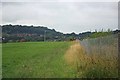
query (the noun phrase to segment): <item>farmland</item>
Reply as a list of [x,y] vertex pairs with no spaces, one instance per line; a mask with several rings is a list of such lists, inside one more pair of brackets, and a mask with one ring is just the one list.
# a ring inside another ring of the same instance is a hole
[[63,55],[71,43],[69,42],[30,42],[26,43],[13,43],[3,44],[3,67],[2,65],[3,71],[3,78],[26,78],[30,77],[39,78],[46,77],[50,78],[63,77],[74,77],[74,75],[72,69],[67,66],[64,61],[64,57]]
[[117,64],[118,58],[118,49],[117,36],[115,35],[111,36],[109,36],[100,38],[92,39],[88,39],[78,42],[80,41],[66,42],[30,42],[10,43],[4,43],[3,46],[3,54],[2,58],[3,58],[2,68],[3,74],[2,72],[3,78],[69,78],[74,78],[78,77],[83,78],[88,77],[86,78],[93,77],[118,77],[118,62]]

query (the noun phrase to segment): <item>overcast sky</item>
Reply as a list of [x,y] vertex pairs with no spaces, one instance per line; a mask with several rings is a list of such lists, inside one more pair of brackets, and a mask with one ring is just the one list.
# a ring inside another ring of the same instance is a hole
[[45,26],[51,29],[54,29],[58,31],[66,33],[70,33],[73,32],[78,33],[86,31],[94,31],[95,29],[100,30],[103,28],[105,30],[109,29],[107,28],[113,29],[117,29],[118,27],[118,3],[116,2],[78,2],[71,0],[69,1],[71,2],[65,2],[58,0],[55,1],[53,0],[51,2],[46,1],[46,2],[41,0],[41,2],[34,2],[31,0],[32,2],[20,2],[20,0],[18,0],[15,2],[8,2],[8,0],[4,0],[2,3],[2,11],[2,24],[20,24],[24,25],[25,24],[30,25],[34,25]]

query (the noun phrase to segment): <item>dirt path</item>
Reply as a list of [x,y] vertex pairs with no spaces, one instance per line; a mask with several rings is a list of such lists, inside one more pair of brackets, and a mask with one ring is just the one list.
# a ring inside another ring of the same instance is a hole
[[85,53],[85,52],[84,48],[80,45],[80,41],[77,41],[73,42],[73,43],[70,47],[66,52],[64,56],[65,58],[65,62],[66,60],[67,64],[74,68],[75,68],[76,72],[76,77],[78,73],[80,76],[80,72],[83,72],[79,69],[83,69],[84,71],[85,65],[86,65],[84,61],[87,61],[85,60],[89,58],[88,57]]
[[74,42],[73,45],[71,45],[69,49],[66,51],[65,55],[65,59],[67,63],[71,65],[76,64],[76,63],[79,59],[79,58],[83,56],[80,54],[84,54],[84,51],[79,42]]

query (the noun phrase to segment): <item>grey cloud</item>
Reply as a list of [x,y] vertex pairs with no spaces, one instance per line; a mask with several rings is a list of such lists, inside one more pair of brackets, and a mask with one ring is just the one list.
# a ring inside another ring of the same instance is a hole
[[4,24],[8,23],[19,24],[31,24],[48,26],[49,28],[53,28],[59,31],[65,32],[73,32],[73,31],[78,33],[82,31],[99,29],[103,28],[104,29],[110,28],[113,29],[117,28],[117,7],[118,7],[117,3],[113,2],[109,3],[105,2],[104,3],[102,2],[98,3],[98,2],[93,3],[89,2],[68,2],[38,2],[40,3],[32,2],[18,2],[14,3],[10,2],[9,3],[5,2],[7,3],[3,3],[2,10],[3,16],[3,20]]
[[60,2],[118,2],[120,0],[0,0],[3,2],[57,2],[55,1]]

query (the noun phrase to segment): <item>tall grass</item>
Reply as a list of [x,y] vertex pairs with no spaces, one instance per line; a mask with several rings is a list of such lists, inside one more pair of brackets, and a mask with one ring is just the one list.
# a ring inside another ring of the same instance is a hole
[[65,58],[67,62],[67,63],[72,64],[72,68],[73,66],[76,70],[76,76],[74,77],[81,77],[94,78],[92,77],[99,78],[113,78],[118,77],[118,40],[117,35],[112,35],[110,36],[102,37],[94,39],[89,39],[81,41],[80,42],[80,43],[77,42],[72,45],[68,50],[66,53]]
[[[90,53],[104,54],[117,54],[118,50],[118,39],[117,35],[112,35],[110,36],[102,37],[91,39],[87,39],[80,42],[83,47],[84,45],[84,47],[86,50],[89,55],[89,53],[92,54]],[[110,52],[107,52],[108,51]]]

